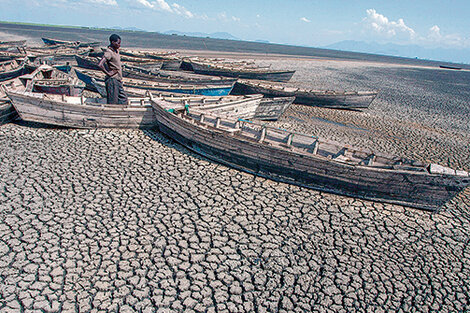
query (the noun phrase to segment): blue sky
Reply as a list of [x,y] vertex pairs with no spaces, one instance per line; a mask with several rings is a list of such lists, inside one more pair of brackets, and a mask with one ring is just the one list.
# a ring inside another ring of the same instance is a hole
[[243,40],[267,40],[271,42],[318,47],[344,40],[375,41],[380,43],[411,44],[431,48],[470,49],[470,1],[466,0],[445,1],[429,0],[384,1],[362,0],[309,0],[282,1],[278,0],[239,0],[235,1],[221,0],[38,0],[0,0],[0,20],[9,21],[85,26],[114,27],[134,27],[150,31],[164,32],[168,30],[176,30],[186,32],[227,32]]

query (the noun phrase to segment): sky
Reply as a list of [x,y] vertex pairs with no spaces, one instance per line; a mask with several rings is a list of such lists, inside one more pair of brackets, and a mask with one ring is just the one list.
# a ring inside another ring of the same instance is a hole
[[79,26],[137,28],[144,30],[162,32],[173,30],[184,32],[201,32],[205,33],[226,32],[242,40],[265,40],[276,43],[315,47],[323,47],[340,41],[349,40],[406,45],[415,45],[431,49],[437,48],[453,50],[470,50],[470,0],[399,0],[391,1],[359,0],[238,0],[234,1],[224,0],[0,0],[0,20],[7,21]]

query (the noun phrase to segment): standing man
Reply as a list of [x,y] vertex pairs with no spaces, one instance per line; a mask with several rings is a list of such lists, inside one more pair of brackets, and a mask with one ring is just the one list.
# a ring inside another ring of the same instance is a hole
[[105,52],[103,57],[100,61],[98,65],[101,69],[106,75],[105,81],[107,94],[107,104],[127,104],[127,96],[124,90],[122,82],[122,67],[120,58],[119,49],[121,45],[121,37],[113,33],[109,38],[110,44]]

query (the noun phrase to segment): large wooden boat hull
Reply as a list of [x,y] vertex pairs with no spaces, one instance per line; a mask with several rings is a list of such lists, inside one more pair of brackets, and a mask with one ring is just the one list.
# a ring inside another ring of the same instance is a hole
[[371,102],[376,98],[377,92],[373,91],[355,92],[318,91],[293,88],[279,86],[271,88],[263,84],[251,83],[252,82],[237,81],[234,86],[231,92],[232,95],[262,94],[268,97],[286,97],[295,96],[294,103],[303,105],[343,109],[364,109],[369,107]]
[[16,110],[22,119],[26,121],[38,122],[53,125],[77,128],[150,128],[154,126],[155,122],[153,113],[150,105],[117,105],[69,103],[48,98],[47,95],[42,94],[6,92]]
[[363,165],[355,166],[333,160],[314,154],[298,153],[293,149],[285,149],[275,146],[264,144],[256,140],[248,139],[241,135],[237,136],[230,132],[220,130],[214,127],[199,127],[198,123],[184,118],[180,115],[166,111],[159,104],[159,100],[153,99],[152,104],[160,131],[195,152],[221,163],[261,176],[322,191],[376,201],[398,204],[430,210],[438,210],[443,204],[454,196],[469,184],[468,172],[466,177],[450,175],[433,175],[428,173],[407,171],[397,171],[378,168],[371,168]]
[[16,111],[12,105],[9,101],[0,100],[0,125],[13,121],[18,118],[18,115]]
[[218,76],[234,77],[238,78],[264,80],[282,82],[286,82],[290,80],[295,72],[296,71],[245,71],[241,69],[239,70],[228,70],[212,67],[208,65],[190,62],[194,72],[198,74]]

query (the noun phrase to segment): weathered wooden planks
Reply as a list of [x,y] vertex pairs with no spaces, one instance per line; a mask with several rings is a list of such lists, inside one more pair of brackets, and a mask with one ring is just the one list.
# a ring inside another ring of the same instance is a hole
[[[231,120],[225,120],[195,111],[184,114],[180,112],[170,113],[163,108],[164,100],[153,98],[152,103],[160,130],[189,148],[212,159],[255,174],[315,189],[366,199],[399,204],[430,210],[438,210],[440,206],[470,184],[469,174],[463,171],[455,175],[431,173],[428,169],[428,165],[413,161],[364,151],[332,142],[322,141],[317,138],[301,134],[296,134],[256,124]],[[375,160],[370,162],[373,155]]]

